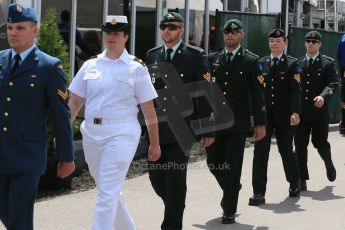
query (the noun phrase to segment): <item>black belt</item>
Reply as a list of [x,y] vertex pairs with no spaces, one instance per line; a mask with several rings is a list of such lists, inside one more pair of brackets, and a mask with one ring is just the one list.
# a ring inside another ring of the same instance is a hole
[[94,124],[102,124],[102,118],[94,118],[93,121]]

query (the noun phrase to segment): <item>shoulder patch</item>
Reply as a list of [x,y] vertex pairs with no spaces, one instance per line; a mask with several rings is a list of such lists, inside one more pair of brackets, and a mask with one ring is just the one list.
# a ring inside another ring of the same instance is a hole
[[141,65],[146,66],[145,64],[140,58],[136,57],[135,56],[134,61],[135,61],[139,62]]
[[247,49],[245,49],[245,53],[247,53],[247,54],[256,58],[260,57],[256,54],[252,52]]

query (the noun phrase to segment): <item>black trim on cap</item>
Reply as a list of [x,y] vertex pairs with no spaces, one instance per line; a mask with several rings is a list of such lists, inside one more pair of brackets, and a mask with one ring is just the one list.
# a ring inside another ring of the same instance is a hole
[[114,24],[107,22],[109,23],[105,23],[105,25],[101,24],[101,30],[107,32],[111,32],[124,31],[129,29],[130,28],[130,24],[126,23],[118,23]]

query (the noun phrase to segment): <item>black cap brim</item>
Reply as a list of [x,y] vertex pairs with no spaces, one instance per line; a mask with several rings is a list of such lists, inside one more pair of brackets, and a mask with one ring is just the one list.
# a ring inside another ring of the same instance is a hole
[[101,30],[105,32],[115,32],[128,31],[130,28],[130,24],[126,23],[118,23],[114,24],[114,25],[110,23],[106,23],[105,25],[101,24]]

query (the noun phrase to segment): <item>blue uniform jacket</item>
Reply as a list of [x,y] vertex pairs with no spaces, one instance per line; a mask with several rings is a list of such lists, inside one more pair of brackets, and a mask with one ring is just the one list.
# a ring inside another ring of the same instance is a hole
[[5,50],[0,52],[0,79],[4,77],[0,89],[0,173],[9,175],[21,173],[33,173],[40,174],[44,172],[46,168],[47,154],[47,117],[49,112],[53,122],[56,140],[57,152],[57,161],[73,161],[72,144],[72,133],[70,123],[70,113],[67,101],[66,81],[60,60],[50,56],[44,53],[35,47],[19,67],[14,74],[10,75],[11,61],[11,50]]

